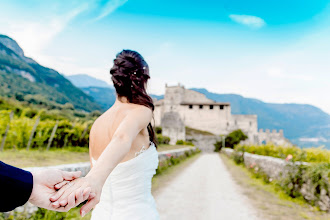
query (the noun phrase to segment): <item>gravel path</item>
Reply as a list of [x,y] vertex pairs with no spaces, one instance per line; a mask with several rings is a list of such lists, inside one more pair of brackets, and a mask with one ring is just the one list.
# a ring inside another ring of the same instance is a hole
[[221,159],[217,153],[203,153],[199,158],[188,167],[163,189],[154,196],[157,204],[157,208],[160,214],[162,220],[173,220],[171,219],[190,220],[247,220],[258,219],[255,210],[249,204],[248,200],[240,191],[239,187],[234,181],[226,169]]

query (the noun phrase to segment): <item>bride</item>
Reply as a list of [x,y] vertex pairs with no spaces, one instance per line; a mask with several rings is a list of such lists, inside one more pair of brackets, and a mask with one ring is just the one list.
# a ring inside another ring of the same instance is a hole
[[140,54],[134,51],[128,50],[124,50],[117,55],[110,73],[117,95],[114,105],[110,108],[95,121],[90,132],[90,155],[92,170],[84,177],[71,182],[63,186],[64,183],[55,187],[60,189],[55,196],[51,198],[54,207],[64,207],[75,203],[75,198],[79,196],[85,189],[91,188],[92,192],[88,202],[81,209],[82,217],[94,207],[91,220],[100,220],[107,219],[116,220],[120,219],[125,220],[131,220],[146,219],[150,220],[159,219],[159,215],[157,211],[155,202],[151,192],[151,180],[158,166],[158,154],[156,150],[155,139],[155,134],[151,123],[154,107],[152,99],[146,92],[147,81],[150,78],[148,65]]

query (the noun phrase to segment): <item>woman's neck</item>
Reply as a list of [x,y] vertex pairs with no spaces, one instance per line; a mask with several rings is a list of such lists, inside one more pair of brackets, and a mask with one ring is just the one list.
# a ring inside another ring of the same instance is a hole
[[115,104],[122,103],[129,103],[128,99],[125,97],[118,97],[118,95],[116,95],[116,99]]

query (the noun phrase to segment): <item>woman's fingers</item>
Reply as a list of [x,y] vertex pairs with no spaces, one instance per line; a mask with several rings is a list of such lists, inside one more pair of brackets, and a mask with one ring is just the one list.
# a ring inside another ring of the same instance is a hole
[[99,203],[99,198],[97,197],[92,198],[94,199],[90,199],[85,205],[84,204],[80,210],[80,213],[83,218],[90,210],[91,212],[92,207],[93,209],[95,205]]
[[70,180],[68,181],[73,180],[79,178],[81,174],[81,171],[70,172],[64,171],[60,171],[62,172],[62,176],[64,180]]
[[65,191],[73,185],[74,185],[74,182],[73,181],[65,185],[56,192],[56,194],[51,197],[50,200],[53,202],[57,201],[64,193]]
[[67,181],[66,180],[62,181],[62,182],[55,185],[55,189],[58,190],[71,181]]
[[71,193],[68,197],[68,201],[67,199],[68,202],[65,208],[68,212],[71,208],[75,207],[75,202],[76,202],[75,198],[76,198],[75,192]]

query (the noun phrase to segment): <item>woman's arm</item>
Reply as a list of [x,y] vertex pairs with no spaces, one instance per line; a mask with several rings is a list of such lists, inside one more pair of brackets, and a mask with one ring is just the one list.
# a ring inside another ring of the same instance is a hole
[[112,137],[111,141],[105,149],[89,173],[84,177],[72,182],[73,185],[67,185],[60,189],[56,195],[50,199],[55,202],[53,207],[61,206],[65,206],[68,202],[67,198],[72,198],[72,194],[85,188],[91,187],[96,196],[90,200],[82,207],[81,212],[82,216],[87,213],[98,203],[103,186],[107,178],[115,167],[120,163],[129,151],[133,141],[136,137],[138,133],[148,125],[152,118],[152,110],[143,106],[139,106],[139,107],[131,111],[123,120]]

